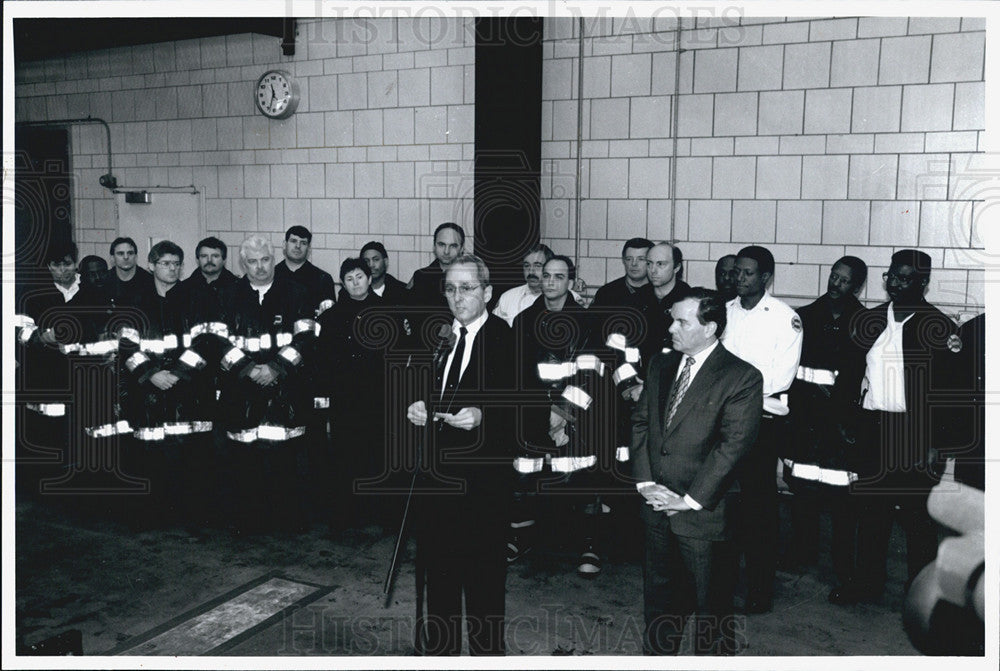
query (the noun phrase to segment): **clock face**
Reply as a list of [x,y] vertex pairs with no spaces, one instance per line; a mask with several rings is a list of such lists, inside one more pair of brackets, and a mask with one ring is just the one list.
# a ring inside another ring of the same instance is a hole
[[264,73],[258,81],[255,93],[255,102],[258,110],[264,115],[270,118],[279,119],[287,118],[293,114],[299,101],[299,88],[297,83],[288,72],[274,70]]

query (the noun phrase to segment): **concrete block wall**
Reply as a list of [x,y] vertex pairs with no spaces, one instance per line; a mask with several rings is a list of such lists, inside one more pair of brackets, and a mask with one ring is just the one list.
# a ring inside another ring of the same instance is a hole
[[[458,221],[472,238],[474,107],[474,35],[471,19],[300,20],[294,57],[281,56],[280,38],[251,34],[197,39],[90,52],[52,60],[18,63],[15,68],[16,121],[37,121],[94,116],[110,123],[114,172],[121,186],[195,186],[204,193],[207,231],[231,245],[230,268],[238,273],[235,248],[249,233],[265,233],[279,245],[288,226],[301,223],[313,231],[313,262],[336,275],[341,261],[370,239],[382,239],[390,254],[390,272],[406,281],[415,269],[431,260],[430,231],[444,220]],[[73,180],[73,223],[81,254],[107,255],[107,244],[117,236],[116,201],[97,181],[108,168],[104,129],[98,125],[73,126],[70,145]],[[301,82],[301,102],[294,116],[277,122],[256,113],[251,99],[258,76],[276,66],[291,72]]]
[[[773,291],[797,306],[824,292],[831,261],[848,253],[867,261],[871,275],[862,297],[869,305],[886,300],[881,277],[895,248],[918,247],[933,256],[934,268],[928,299],[960,318],[982,311],[985,254],[978,231],[982,202],[974,173],[983,137],[985,21],[975,18],[683,19],[678,33],[676,19],[584,19],[579,274],[593,286],[621,276],[620,247],[631,236],[676,240],[686,256],[686,280],[713,287],[715,259],[753,242],[769,246],[778,261]],[[556,18],[544,22],[542,239],[560,252],[573,254],[577,224],[575,214],[580,26],[576,18]],[[676,166],[671,159],[675,81],[678,93]],[[670,229],[671,195],[675,195],[673,235]],[[676,193],[671,190],[676,167]]]

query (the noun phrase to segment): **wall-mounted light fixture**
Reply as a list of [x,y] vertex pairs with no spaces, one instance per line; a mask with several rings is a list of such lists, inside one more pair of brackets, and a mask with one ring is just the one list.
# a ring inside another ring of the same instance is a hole
[[147,191],[129,191],[125,193],[125,202],[132,204],[149,204],[152,202],[151,193]]

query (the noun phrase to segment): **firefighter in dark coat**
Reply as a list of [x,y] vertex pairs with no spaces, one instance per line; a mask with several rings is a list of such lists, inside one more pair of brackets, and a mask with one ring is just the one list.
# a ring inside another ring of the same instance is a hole
[[857,257],[845,256],[833,264],[828,281],[828,291],[815,301],[796,310],[803,325],[803,344],[798,370],[789,392],[791,439],[783,452],[784,478],[794,495],[791,503],[793,534],[785,559],[789,566],[815,563],[818,553],[820,507],[829,504],[832,510],[834,535],[831,550],[835,573],[841,581],[846,580],[853,559],[844,552],[854,544],[845,541],[845,535],[850,533],[847,499],[850,482],[857,477],[849,468],[846,459],[847,448],[838,429],[838,407],[830,397],[849,342],[851,319],[864,308],[856,296],[867,279],[867,265]]
[[312,355],[317,328],[305,290],[299,284],[275,275],[273,246],[265,237],[251,236],[240,246],[240,260],[246,275],[224,293],[225,319],[229,331],[230,345],[221,358],[221,410],[229,444],[229,457],[233,465],[234,505],[237,525],[242,528],[259,530],[261,525],[297,530],[306,522],[299,484],[302,476],[303,435],[313,412],[312,389],[305,379],[306,364]]
[[205,498],[209,490],[209,476],[215,470],[210,460],[215,400],[212,379],[220,342],[226,334],[220,323],[211,328],[201,320],[203,316],[179,282],[184,256],[182,248],[169,241],[161,241],[150,248],[148,259],[154,282],[153,289],[141,293],[136,300],[137,318],[133,327],[121,327],[119,345],[122,416],[132,430],[126,472],[149,480],[149,496],[133,509],[147,518],[137,520],[141,525],[154,520],[179,521],[194,525],[206,522]]
[[568,291],[575,278],[575,266],[569,257],[556,255],[544,264],[542,275],[542,296],[514,319],[513,331],[517,339],[521,386],[530,396],[522,411],[522,452],[513,460],[520,486],[511,522],[512,534],[508,542],[508,561],[515,561],[530,548],[540,494],[549,503],[569,504],[548,506],[565,519],[549,516],[549,522],[569,523],[580,554],[577,571],[590,578],[601,571],[597,524],[603,509],[598,489],[607,485],[598,474],[609,471],[614,445],[614,426],[608,421],[612,390],[605,374],[607,366],[598,357],[592,343],[593,328],[583,307],[577,303]]
[[384,368],[381,353],[367,337],[367,320],[378,312],[382,300],[370,290],[370,268],[361,258],[349,258],[341,265],[340,276],[343,287],[340,300],[320,317],[320,335],[317,341],[317,368],[322,392],[330,399],[330,422],[332,442],[332,469],[327,478],[327,490],[334,489],[331,524],[333,528],[361,525],[369,520],[387,525],[390,515],[398,515],[398,509],[376,490],[386,464],[383,426],[386,403],[384,396]]

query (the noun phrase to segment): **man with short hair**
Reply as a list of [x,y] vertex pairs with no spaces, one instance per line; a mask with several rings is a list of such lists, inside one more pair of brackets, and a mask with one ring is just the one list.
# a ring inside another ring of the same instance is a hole
[[766,291],[776,270],[773,255],[765,247],[749,246],[739,250],[735,264],[737,297],[727,303],[728,326],[721,339],[730,352],[756,367],[763,376],[763,413],[759,438],[740,465],[741,506],[737,507],[739,543],[745,556],[747,587],[746,612],[751,613],[767,612],[772,608],[778,532],[777,483],[777,449],[787,438],[787,394],[798,369],[802,343],[802,326],[800,317],[785,303]]
[[[554,255],[551,249],[542,242],[531,247],[524,256],[522,265],[526,284],[505,291],[499,299],[492,313],[508,321],[508,325],[513,325],[515,317],[535,302],[542,293],[542,271],[544,266]],[[576,302],[580,303],[582,299],[577,292],[570,289],[571,294]]]
[[371,283],[370,290],[382,299],[382,303],[386,305],[400,305],[407,299],[406,285],[388,272],[389,264],[388,256],[384,245],[377,241],[369,241],[361,248],[359,257],[367,263],[371,273]]
[[625,242],[622,249],[622,261],[625,271],[625,275],[606,284],[597,290],[590,307],[614,307],[629,304],[639,288],[647,283],[647,269],[646,256],[653,243],[646,238],[636,237]]
[[633,416],[632,455],[637,489],[646,501],[641,514],[645,529],[644,586],[645,654],[678,655],[687,617],[693,610],[696,618],[694,654],[736,654],[732,599],[738,569],[730,543],[732,529],[728,508],[735,504],[733,484],[735,466],[754,444],[761,416],[762,378],[755,368],[728,352],[718,339],[727,329],[726,309],[718,293],[698,287],[672,305],[671,351],[655,355],[648,368],[647,382]]
[[415,271],[407,286],[410,292],[409,304],[418,308],[447,308],[448,304],[443,292],[444,275],[453,262],[463,253],[465,241],[465,233],[461,226],[452,222],[441,223],[435,230],[433,238],[434,244],[433,251],[435,258],[430,264]]
[[715,268],[715,282],[717,290],[723,298],[727,301],[731,300],[736,297],[735,280],[733,274],[735,267],[736,255],[730,254],[726,254],[719,259]]
[[[78,250],[74,242],[66,240],[51,243],[44,258],[51,280],[42,286],[25,287],[23,295],[18,297],[14,321],[17,332],[15,383],[18,401],[27,409],[19,426],[16,448],[17,491],[19,495],[38,494],[39,481],[47,475],[55,479],[58,473],[49,472],[52,466],[66,467],[72,459],[71,455],[62,453],[67,449],[70,426],[67,411],[67,398],[73,388],[73,378],[68,361],[61,347],[94,340],[93,312],[89,310],[85,298],[87,292],[77,271]],[[57,452],[61,462],[50,463]]]
[[[597,450],[608,447],[599,440],[597,412],[609,413],[606,399],[595,400],[594,411],[560,413],[553,404],[568,389],[575,386],[594,398],[599,390],[591,388],[599,381],[592,371],[600,366],[589,338],[592,330],[587,322],[587,313],[570,293],[576,270],[572,260],[565,256],[555,255],[544,264],[541,274],[541,295],[512,321],[521,363],[521,388],[527,397],[522,412],[523,432],[520,443],[525,447],[514,461],[518,482],[508,544],[508,562],[516,561],[532,547],[542,474],[546,461],[552,473],[546,477],[546,488],[554,497],[545,502],[573,504],[564,520],[573,526],[581,555],[577,571],[588,578],[601,571],[597,534],[597,520],[600,514],[600,502],[595,495],[570,495],[565,491],[552,492],[550,488],[583,490],[596,483]],[[581,373],[580,363],[590,359],[590,368]]]
[[[443,293],[453,316],[451,338],[438,345],[434,363],[434,385],[427,397],[410,403],[406,416],[413,425],[424,427],[432,417],[437,428],[425,430],[424,465],[415,491],[417,554],[417,652],[435,655],[457,655],[462,652],[463,592],[470,654],[477,655],[504,655],[504,613],[506,565],[503,547],[511,489],[510,462],[514,437],[514,419],[509,400],[514,392],[514,349],[509,326],[485,309],[492,293],[487,266],[479,257],[462,254],[448,260]],[[426,617],[422,610],[424,584],[426,588]]]
[[200,320],[220,320],[223,311],[222,300],[222,292],[237,282],[238,278],[225,267],[228,250],[226,243],[215,237],[208,237],[198,242],[196,249],[196,260],[199,268],[181,283],[181,288],[187,293],[193,309],[197,311]]
[[335,286],[331,275],[312,264],[307,258],[311,247],[312,233],[302,225],[295,225],[286,230],[283,251],[285,259],[274,267],[275,276],[295,281],[306,290],[307,306],[313,311],[312,316],[316,317],[335,303]]
[[857,564],[850,579],[830,599],[836,603],[879,600],[885,586],[888,543],[894,518],[898,520],[906,533],[908,581],[907,588],[924,566],[935,559],[937,548],[937,528],[927,511],[928,494],[941,477],[941,461],[932,440],[948,417],[952,400],[935,400],[935,393],[948,392],[954,370],[950,352],[963,347],[954,322],[924,298],[931,274],[931,256],[912,248],[893,253],[888,271],[882,274],[890,301],[854,316],[849,354],[834,387],[837,397],[857,417],[848,433],[856,442],[850,456],[858,478],[851,491],[859,512]]
[[846,580],[853,560],[848,551],[855,544],[846,542],[847,499],[852,475],[844,458],[846,446],[837,427],[842,419],[839,406],[831,400],[831,393],[849,345],[850,326],[853,316],[865,309],[856,296],[867,279],[867,265],[858,257],[846,256],[837,260],[831,268],[826,292],[815,301],[796,310],[803,324],[803,342],[799,368],[789,392],[791,438],[779,452],[785,464],[784,477],[794,495],[790,502],[792,517],[792,537],[785,558],[786,565],[797,566],[816,562],[819,546],[819,515],[821,504],[829,504],[832,509],[833,535],[831,550],[834,572],[841,581]]
[[678,247],[666,242],[661,242],[652,246],[646,254],[647,276],[647,283],[636,292],[645,318],[646,335],[638,343],[642,356],[642,361],[651,361],[653,355],[661,350],[669,337],[669,328],[672,322],[670,307],[691,288],[680,277],[682,256]]
[[108,269],[107,262],[101,257],[94,255],[88,255],[80,260],[79,269],[82,286],[99,291],[103,291],[103,287],[107,274]]
[[113,264],[113,271],[109,273],[105,283],[105,291],[113,307],[134,306],[141,293],[152,289],[153,279],[150,273],[137,266],[137,245],[131,237],[118,237],[111,244],[109,248]]
[[233,500],[240,502],[240,524],[252,529],[260,529],[262,524],[272,527],[300,528],[304,521],[297,458],[304,446],[302,438],[312,413],[313,389],[303,381],[313,352],[315,337],[314,307],[305,288],[292,278],[276,272],[273,247],[267,238],[254,234],[240,245],[240,263],[246,274],[224,292],[225,320],[234,343],[221,357],[222,394],[220,399],[231,449],[237,463],[236,485],[239,490]]
[[211,369],[201,347],[201,341],[185,346],[185,337],[192,326],[184,292],[179,281],[183,267],[184,251],[173,242],[165,240],[152,245],[147,258],[154,285],[138,296],[136,306],[143,316],[132,324],[133,336],[122,333],[118,353],[124,390],[121,401],[123,415],[132,429],[127,472],[150,479],[150,494],[131,511],[143,515],[136,521],[142,524],[165,521],[200,522],[208,511],[200,503],[208,493],[207,474],[213,470],[207,461],[210,449],[215,400]]

